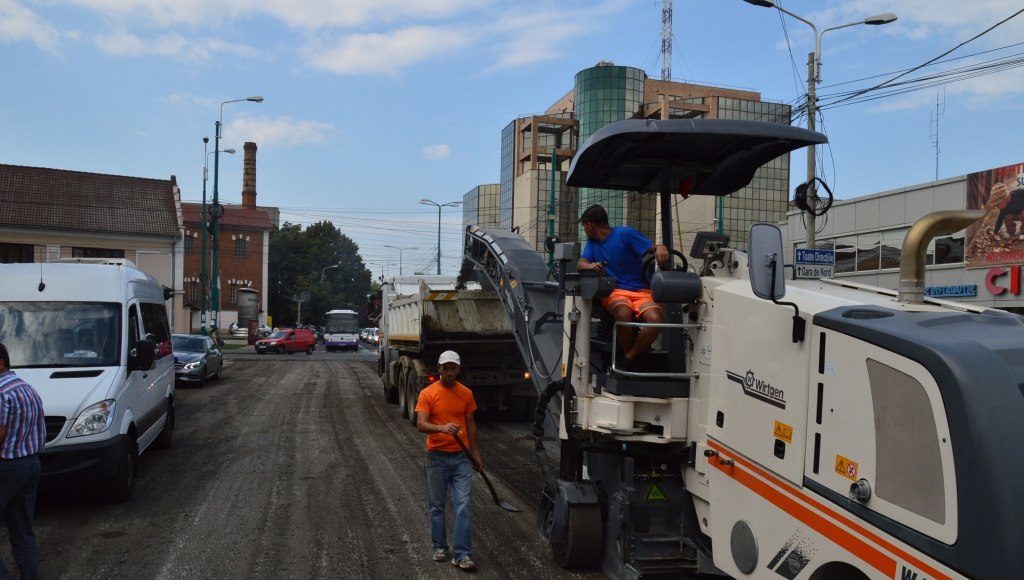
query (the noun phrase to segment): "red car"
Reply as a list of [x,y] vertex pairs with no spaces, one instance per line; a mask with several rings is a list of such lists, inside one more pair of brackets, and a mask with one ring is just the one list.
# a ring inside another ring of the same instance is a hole
[[255,343],[255,349],[258,354],[263,354],[270,352],[281,354],[287,353],[304,352],[310,356],[315,350],[316,337],[310,329],[300,328],[294,329],[280,329],[272,333],[269,337],[260,340]]

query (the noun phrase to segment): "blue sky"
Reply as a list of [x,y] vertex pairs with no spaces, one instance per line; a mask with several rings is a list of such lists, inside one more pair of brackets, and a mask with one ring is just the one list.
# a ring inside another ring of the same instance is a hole
[[[240,202],[242,141],[259,142],[258,190],[260,204],[281,206],[290,220],[306,223],[329,217],[357,242],[376,274],[397,262],[397,253],[383,244],[418,248],[404,253],[407,271],[429,263],[436,243],[436,210],[417,204],[422,196],[442,202],[460,199],[473,185],[498,181],[500,129],[515,116],[540,111],[570,89],[574,73],[603,59],[659,73],[660,0],[562,1],[441,0],[0,0],[0,52],[4,69],[0,105],[0,162],[152,177],[176,175],[186,201],[201,198],[202,136],[211,136],[220,101],[261,94],[266,102],[229,104],[225,109],[224,147],[237,147],[240,154],[222,159],[221,190],[226,202]],[[901,19],[883,27],[858,26],[825,35],[822,93],[838,90],[827,85],[915,66],[1020,9],[1016,0],[946,0],[786,0],[782,5],[827,27],[891,10]],[[675,79],[752,88],[771,100],[794,101],[802,91],[812,39],[807,26],[786,18],[799,78],[795,77],[778,13],[734,0],[675,0]],[[825,151],[825,176],[842,198],[928,181],[934,177],[935,159],[929,128],[937,90],[931,89],[824,112],[833,155]],[[946,86],[946,109],[941,121],[940,178],[1021,161],[1024,155],[1023,67]],[[1024,42],[1023,15],[952,55],[956,56]],[[460,211],[445,212],[443,238],[444,270],[457,269]],[[1024,50],[1018,47],[955,62],[960,65]],[[793,157],[794,172],[803,175],[803,155]]]

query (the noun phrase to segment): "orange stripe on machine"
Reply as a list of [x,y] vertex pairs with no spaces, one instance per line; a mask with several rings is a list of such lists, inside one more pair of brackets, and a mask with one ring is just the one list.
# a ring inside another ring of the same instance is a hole
[[[709,464],[763,498],[873,567],[891,578],[895,576],[897,569],[897,560],[861,539],[865,538],[884,548],[935,580],[950,580],[949,576],[942,573],[877,535],[796,490],[790,485],[776,478],[727,448],[719,442],[709,438],[707,446],[721,453],[728,453],[733,464],[723,466],[721,456],[708,458]],[[857,533],[859,537],[809,508],[805,503],[828,515]],[[769,485],[752,474],[754,473],[774,485]]]

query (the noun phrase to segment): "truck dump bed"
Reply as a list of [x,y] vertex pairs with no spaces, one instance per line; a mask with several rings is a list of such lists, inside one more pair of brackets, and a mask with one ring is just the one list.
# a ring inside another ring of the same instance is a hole
[[[454,343],[469,341],[511,338],[511,334],[503,305],[496,293],[483,290],[477,285],[464,290],[455,290],[455,282],[438,282],[422,280],[411,294],[397,296],[388,304],[387,329],[388,340],[392,345],[406,347],[424,346],[429,343]],[[403,291],[409,288],[398,288]]]

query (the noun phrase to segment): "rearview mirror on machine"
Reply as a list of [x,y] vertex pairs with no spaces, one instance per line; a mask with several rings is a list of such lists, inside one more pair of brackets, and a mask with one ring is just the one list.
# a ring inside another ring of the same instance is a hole
[[765,223],[758,223],[751,226],[749,235],[748,250],[748,269],[751,286],[753,293],[760,298],[770,300],[778,300],[785,296],[785,282],[783,258],[783,247],[781,231],[777,226]]

